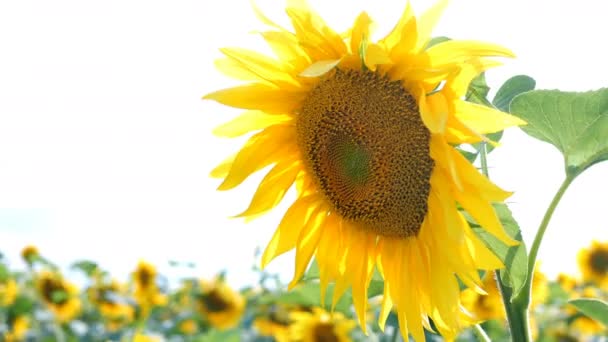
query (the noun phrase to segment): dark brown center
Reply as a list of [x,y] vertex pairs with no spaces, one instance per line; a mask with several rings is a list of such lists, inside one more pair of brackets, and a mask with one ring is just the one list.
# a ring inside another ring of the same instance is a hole
[[590,263],[591,267],[596,273],[603,274],[608,274],[608,249],[597,249],[591,253],[590,259]]
[[370,71],[336,70],[317,85],[304,101],[296,122],[299,143],[305,164],[320,190],[338,213],[345,219],[378,235],[403,238],[417,235],[426,214],[430,185],[429,181],[434,165],[429,153],[430,133],[421,120],[416,101],[399,82],[395,82]]
[[339,337],[335,334],[333,325],[329,323],[320,323],[315,325],[313,333],[314,339],[315,342],[339,342]]

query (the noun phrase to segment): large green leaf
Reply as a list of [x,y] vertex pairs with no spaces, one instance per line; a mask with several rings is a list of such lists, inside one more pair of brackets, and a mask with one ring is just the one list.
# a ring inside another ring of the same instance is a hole
[[599,322],[608,327],[608,303],[605,302],[598,299],[586,298],[579,299],[575,299],[568,302],[573,305],[581,312],[587,316]]
[[528,76],[524,75],[517,75],[509,79],[500,87],[495,96],[492,102],[495,107],[500,110],[505,112],[509,112],[509,105],[513,98],[518,95],[522,93],[534,90],[536,83],[534,79]]
[[508,246],[491,234],[477,224],[468,213],[464,213],[466,218],[471,224],[472,229],[488,248],[504,262],[505,268],[500,271],[500,276],[512,290],[511,300],[517,296],[525,284],[527,275],[527,255],[525,246],[519,226],[513,217],[508,207],[504,204],[495,204],[494,207],[499,218],[506,232],[514,239],[521,243],[515,246]]
[[576,176],[594,164],[608,159],[608,87],[597,91],[581,92],[565,92],[554,90],[541,90],[524,93],[514,98],[510,106],[510,112],[529,123],[521,128],[531,136],[551,144],[558,148],[564,154],[566,171],[569,176]]

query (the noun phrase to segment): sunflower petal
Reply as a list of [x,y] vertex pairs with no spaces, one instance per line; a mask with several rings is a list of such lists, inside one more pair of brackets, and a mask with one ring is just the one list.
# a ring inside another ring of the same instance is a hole
[[218,188],[220,190],[228,190],[237,186],[253,173],[264,167],[281,160],[286,156],[290,156],[290,148],[295,138],[294,136],[295,132],[287,126],[281,125],[276,125],[270,127],[251,137],[244,147],[238,152],[228,174],[222,183]]
[[300,198],[294,202],[284,215],[270,242],[263,253],[261,260],[261,267],[263,268],[274,258],[296,247],[298,238],[301,232],[313,211],[316,209],[321,200],[316,196],[313,195]]
[[251,110],[243,113],[234,119],[217,127],[213,130],[213,134],[220,137],[233,138],[246,134],[250,132],[260,130],[276,124],[282,123],[291,120],[290,116],[282,115],[270,115],[260,111]]
[[350,43],[351,53],[356,54],[358,53],[362,42],[368,40],[370,36],[370,26],[373,22],[366,12],[362,12],[356,19],[352,29],[351,35],[351,39]]
[[505,57],[515,57],[511,51],[499,45],[474,41],[456,40],[449,40],[433,46],[426,50],[423,55],[430,68],[437,68],[452,65],[456,65],[467,61],[474,57],[492,56]]
[[526,122],[512,115],[481,105],[469,102],[461,101],[457,101],[454,103],[455,111],[454,115],[466,125],[476,132],[483,134],[491,133],[501,131],[508,127],[524,125],[527,123]]
[[312,64],[300,73],[299,76],[306,77],[318,77],[323,75],[330,71],[340,63],[341,59],[335,60],[326,60],[318,61]]
[[419,51],[423,49],[428,43],[431,37],[432,30],[436,25],[448,4],[449,0],[438,0],[433,6],[420,16],[421,17],[417,20],[418,28],[418,40],[416,46],[416,50]]
[[276,164],[270,172],[264,177],[254,195],[248,208],[236,217],[242,217],[260,214],[273,208],[278,205],[294,182],[297,175],[301,170],[301,165],[299,161],[287,159]]
[[292,290],[304,273],[318,245],[321,236],[323,225],[327,216],[327,207],[319,206],[310,216],[302,230],[300,232],[296,246],[295,268],[293,278],[287,287]]
[[202,98],[213,100],[228,106],[246,109],[257,109],[272,114],[286,114],[290,113],[299,106],[301,102],[306,96],[306,92],[294,92],[261,83],[250,84],[224,89],[207,94]]
[[246,73],[250,73],[254,75],[259,79],[270,82],[282,87],[299,87],[299,82],[291,76],[288,69],[286,69],[282,62],[273,59],[254,51],[240,48],[223,48],[219,50],[229,58],[236,62],[233,66],[233,68],[239,68]]
[[422,120],[432,133],[444,133],[446,124],[448,117],[448,106],[445,98],[442,93],[438,92],[431,95],[427,95],[423,94],[420,99],[419,102],[420,111]]

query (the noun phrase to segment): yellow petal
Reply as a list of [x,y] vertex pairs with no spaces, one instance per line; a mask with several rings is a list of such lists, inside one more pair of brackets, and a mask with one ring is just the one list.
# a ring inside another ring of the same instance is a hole
[[382,65],[392,63],[387,51],[377,44],[369,43],[365,54],[365,64],[371,71],[375,71],[378,65]]
[[400,42],[402,35],[404,27],[409,24],[413,21],[415,27],[415,19],[413,11],[410,2],[408,1],[404,10],[399,20],[395,26],[380,42],[386,46],[390,52],[396,44]]
[[228,174],[236,156],[236,154],[234,154],[225,159],[216,167],[210,172],[210,176],[213,178],[225,178],[227,174]]
[[300,47],[294,34],[290,32],[283,32],[270,31],[260,33],[278,58],[292,66],[294,71],[297,70],[302,70],[305,66],[310,64],[310,59],[304,50]]
[[276,164],[273,168],[264,178],[259,185],[248,208],[236,217],[242,217],[260,214],[273,208],[278,205],[294,182],[297,175],[301,170],[301,163],[297,160],[291,160],[287,159]]
[[321,235],[327,214],[327,207],[319,206],[311,215],[299,235],[296,247],[295,267],[294,274],[292,281],[289,283],[288,288],[291,289],[296,285],[304,273],[318,245]]
[[306,92],[292,92],[269,85],[258,83],[251,84],[224,89],[205,95],[202,99],[207,99],[214,100],[222,104],[238,108],[260,110],[272,114],[286,114],[291,113],[300,106],[301,102],[306,96]]
[[462,63],[474,57],[492,56],[509,57],[515,57],[511,51],[499,45],[474,41],[454,40],[449,40],[433,46],[426,50],[423,55],[425,56],[429,67],[435,68]]
[[417,21],[417,26],[418,40],[416,46],[416,50],[419,51],[425,47],[430,39],[433,28],[435,27],[440,18],[448,3],[448,0],[438,0],[434,5],[423,14],[421,15]]
[[278,161],[294,153],[295,132],[292,127],[281,125],[275,125],[264,130],[250,138],[244,147],[240,150],[236,156],[229,172],[222,184],[217,188],[220,190],[228,190],[237,186],[253,173],[262,168]]
[[276,124],[292,120],[288,115],[270,115],[260,111],[252,110],[245,112],[234,119],[213,129],[213,134],[220,137],[234,138],[248,133],[254,131],[260,130]]
[[257,78],[276,84],[282,87],[290,86],[298,88],[299,82],[291,76],[281,62],[270,58],[254,51],[240,48],[223,48],[219,50],[225,55],[236,62],[233,67],[238,68],[257,76]]
[[346,54],[346,47],[341,36],[326,25],[322,18],[312,11],[304,0],[296,0],[294,1],[288,1],[288,5],[286,11],[292,22],[298,41],[303,48],[313,60],[333,60],[338,59]]
[[263,268],[276,257],[295,247],[300,233],[311,215],[320,203],[319,197],[314,195],[300,198],[294,202],[284,215],[272,239],[266,248],[261,259],[261,267]]
[[339,64],[341,60],[337,59],[338,60],[326,60],[318,61],[312,64],[300,73],[299,76],[306,77],[318,77],[323,75],[330,71]]
[[362,42],[368,40],[370,36],[370,26],[372,21],[366,12],[362,12],[356,19],[352,29],[350,46],[351,48],[351,53],[358,54]]
[[504,266],[503,262],[492,252],[486,247],[483,243],[472,231],[470,227],[468,227],[468,222],[465,231],[466,238],[465,240],[474,260],[476,261],[476,264],[479,269],[488,270],[493,270],[503,268]]
[[444,89],[452,90],[454,98],[460,98],[466,95],[469,86],[471,81],[482,72],[494,67],[502,65],[502,63],[497,61],[485,58],[473,58],[462,64],[460,69],[454,76],[447,80]]
[[445,98],[442,93],[438,92],[431,95],[427,95],[423,94],[420,99],[419,102],[421,117],[426,127],[433,133],[444,133],[445,128],[448,117],[448,106]]
[[508,127],[514,126],[525,125],[526,122],[512,115],[484,106],[470,102],[460,101],[456,101],[454,104],[455,116],[471,129],[481,134],[491,133],[501,131]]

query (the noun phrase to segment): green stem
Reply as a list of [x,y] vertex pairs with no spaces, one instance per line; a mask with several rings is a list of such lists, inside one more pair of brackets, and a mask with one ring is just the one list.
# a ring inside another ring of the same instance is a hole
[[541,243],[547,228],[553,214],[565,192],[577,175],[568,175],[561,185],[557,192],[554,196],[548,208],[538,229],[529,253],[528,261],[527,280],[516,301],[520,305],[527,309],[531,301],[532,280],[537,257],[540,246]]
[[[505,285],[501,278],[500,273],[496,270],[495,275],[496,281],[505,310],[508,325],[511,335],[513,341],[524,342],[532,341],[531,340],[529,333],[527,312],[519,310],[511,301],[512,293],[511,288]],[[487,157],[486,142],[481,142],[480,145],[479,151],[481,166],[481,170],[484,175],[489,178],[489,175],[487,163]]]
[[473,326],[473,330],[478,340],[482,342],[491,342],[491,339],[479,324],[477,324]]

